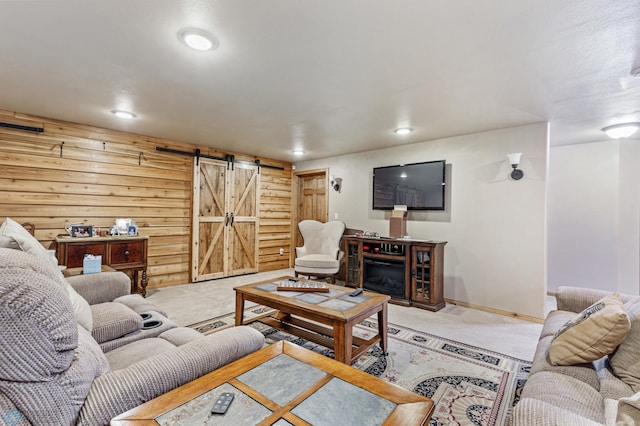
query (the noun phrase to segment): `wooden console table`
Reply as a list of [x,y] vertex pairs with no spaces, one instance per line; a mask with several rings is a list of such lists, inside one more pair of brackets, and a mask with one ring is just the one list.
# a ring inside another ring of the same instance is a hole
[[365,289],[391,295],[390,303],[419,307],[436,312],[445,306],[443,290],[443,263],[445,242],[387,238],[376,238],[349,236],[343,236],[347,249],[346,262],[346,285],[352,287],[361,287]]
[[102,255],[102,264],[123,272],[130,276],[132,283],[131,292],[146,296],[147,276],[147,260],[148,236],[122,236],[118,237],[56,237],[58,264],[66,265],[68,269],[82,267],[85,254]]

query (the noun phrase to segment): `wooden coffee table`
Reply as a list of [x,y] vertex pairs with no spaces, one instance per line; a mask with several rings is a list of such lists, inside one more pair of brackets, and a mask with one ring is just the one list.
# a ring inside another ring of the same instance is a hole
[[[111,425],[126,425],[221,424],[271,425],[282,419],[294,425],[334,426],[351,424],[366,425],[425,425],[433,413],[434,404],[432,400],[341,363],[285,341],[280,341],[236,361],[122,414],[111,421]],[[216,415],[209,413],[221,392],[232,392],[236,397],[224,415]]]
[[[236,295],[236,311],[235,322],[236,326],[258,321],[313,342],[333,349],[335,360],[351,365],[358,356],[378,342],[385,354],[387,350],[387,304],[390,299],[389,296],[371,292],[363,292],[354,298],[348,295],[355,289],[326,284],[330,293],[283,291],[277,291],[278,284],[285,284],[290,277],[282,277],[275,280],[266,281],[235,287]],[[378,320],[378,334],[368,339],[359,338],[352,333],[354,325],[376,313]],[[278,312],[265,316],[253,318],[245,323],[243,316],[245,301],[250,301],[276,309]]]

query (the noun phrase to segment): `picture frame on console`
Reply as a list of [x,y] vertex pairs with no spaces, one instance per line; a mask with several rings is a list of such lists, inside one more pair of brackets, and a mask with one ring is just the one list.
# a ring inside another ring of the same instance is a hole
[[93,227],[89,225],[72,225],[71,228],[71,236],[74,237],[91,237],[93,234]]
[[116,218],[115,220],[115,224],[118,231],[119,235],[128,235],[130,225],[134,224],[130,218]]

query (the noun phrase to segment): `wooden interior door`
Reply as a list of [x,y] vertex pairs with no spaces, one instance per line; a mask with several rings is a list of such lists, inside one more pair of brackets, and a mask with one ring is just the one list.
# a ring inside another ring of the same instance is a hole
[[216,278],[225,277],[225,250],[226,230],[229,219],[227,213],[227,162],[195,158],[194,163],[193,219],[192,230],[192,282]]
[[327,169],[319,169],[316,170],[303,171],[294,173],[295,191],[295,210],[294,219],[292,225],[294,229],[292,233],[295,237],[293,243],[292,251],[295,255],[295,247],[303,246],[303,240],[297,225],[301,220],[310,219],[325,222],[328,220],[328,192]]
[[258,271],[259,193],[259,174],[257,165],[234,164],[234,169],[230,180],[228,209],[230,216],[229,226],[227,228],[227,239],[228,267],[225,275],[236,275],[254,272]]

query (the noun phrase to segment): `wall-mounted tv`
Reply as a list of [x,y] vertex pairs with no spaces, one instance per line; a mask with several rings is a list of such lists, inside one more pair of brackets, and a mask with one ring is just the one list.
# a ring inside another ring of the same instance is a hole
[[445,160],[373,168],[373,209],[386,210],[393,209],[394,205],[406,205],[409,210],[445,210]]

